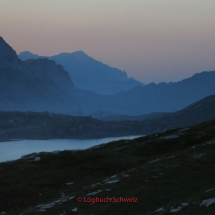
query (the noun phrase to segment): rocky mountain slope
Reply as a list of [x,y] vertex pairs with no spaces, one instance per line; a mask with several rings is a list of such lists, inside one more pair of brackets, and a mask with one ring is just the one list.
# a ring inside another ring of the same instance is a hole
[[9,67],[19,69],[23,69],[23,64],[21,60],[19,60],[16,54],[15,50],[6,43],[2,37],[0,37],[0,69]]
[[62,66],[58,65],[53,61],[46,59],[30,60],[25,62],[25,63],[18,59],[16,53],[1,37],[0,40],[0,100],[0,109],[5,111],[12,110],[19,110],[26,111],[30,110],[37,111],[43,111],[48,110],[54,112],[71,112],[76,105],[72,102],[71,94],[73,93],[74,86],[67,72],[63,68]]
[[[121,91],[127,91],[137,86],[145,86],[142,83],[132,78],[128,78],[126,73],[116,68],[113,68],[96,60],[92,58],[82,51],[79,51],[71,53],[61,53],[54,56],[48,57],[48,59],[53,60],[57,63],[63,65],[64,69],[68,72],[76,87],[85,90],[92,90],[96,92],[96,93],[108,95],[115,94]],[[33,54],[29,52],[23,52],[18,55],[21,60],[33,59],[38,58],[44,58],[44,56],[40,56]]]
[[74,85],[69,76],[69,75],[64,69],[61,65],[58,65],[53,61],[46,58],[42,59],[33,59],[24,61],[24,63],[28,69],[28,74],[39,79],[44,80],[47,82],[52,82],[56,84],[58,86],[62,88],[64,88],[65,91],[72,91],[74,87]]

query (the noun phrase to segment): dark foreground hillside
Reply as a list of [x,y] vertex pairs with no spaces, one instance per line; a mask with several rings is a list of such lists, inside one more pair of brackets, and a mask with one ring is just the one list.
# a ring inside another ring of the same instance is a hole
[[[61,215],[79,214],[86,215],[108,215],[112,214],[123,215],[153,215],[164,214],[195,215],[207,215],[214,214],[215,208],[215,173],[214,169],[215,159],[215,120],[187,128],[180,128],[135,139],[117,141],[80,151],[67,151],[48,153],[43,152],[26,156],[19,160],[0,164],[0,214],[17,215],[17,214],[34,215],[48,214]],[[99,203],[95,201],[104,201]]]

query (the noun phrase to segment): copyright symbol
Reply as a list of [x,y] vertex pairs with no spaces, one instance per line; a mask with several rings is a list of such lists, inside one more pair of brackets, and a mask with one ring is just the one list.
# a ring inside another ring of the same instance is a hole
[[78,202],[82,202],[82,197],[78,197],[77,200]]

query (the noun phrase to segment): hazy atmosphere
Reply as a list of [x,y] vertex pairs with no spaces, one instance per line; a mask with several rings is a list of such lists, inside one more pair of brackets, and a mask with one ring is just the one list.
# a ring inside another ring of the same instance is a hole
[[0,4],[0,32],[4,39],[19,53],[26,50],[39,55],[53,55],[62,52],[73,52],[78,50],[82,50],[90,56],[109,65],[126,71],[130,75],[146,84],[153,82],[162,82],[177,81],[190,76],[198,72],[207,71],[215,69],[214,53],[215,43],[215,31],[214,24],[215,16],[214,12],[215,4],[215,0],[191,0],[187,1],[183,0],[178,1],[166,0],[161,1],[157,0],[105,0],[101,1],[97,0],[80,1],[68,0],[62,0],[30,1],[28,0],[10,1],[3,0]]
[[215,15],[215,0],[123,0],[11,0],[0,0],[0,7],[0,201],[0,215],[53,215],[111,215],[155,215],[176,213],[178,215],[214,215],[215,203],[215,173],[214,169],[215,157]]

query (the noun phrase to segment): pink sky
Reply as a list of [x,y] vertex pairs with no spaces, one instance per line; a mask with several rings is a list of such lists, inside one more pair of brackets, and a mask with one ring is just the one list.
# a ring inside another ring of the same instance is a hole
[[40,55],[53,55],[62,52],[73,52],[78,50],[82,50],[92,57],[109,65],[126,71],[129,77],[132,76],[144,83],[178,81],[191,76],[197,72],[215,70],[215,15],[214,11],[215,5],[215,0],[191,0],[187,1],[183,0],[123,0],[60,0],[29,1],[29,0],[10,1],[2,0],[0,7],[0,35],[15,49],[17,53],[27,50]]

